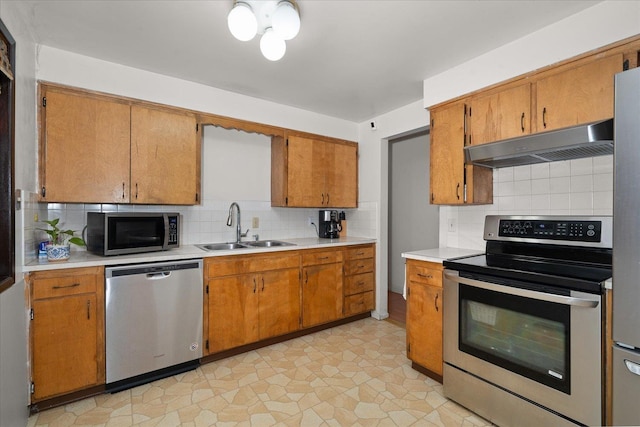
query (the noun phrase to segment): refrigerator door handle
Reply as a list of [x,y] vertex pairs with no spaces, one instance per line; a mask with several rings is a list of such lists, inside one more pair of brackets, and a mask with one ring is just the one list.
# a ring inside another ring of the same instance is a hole
[[640,364],[634,362],[627,359],[624,359],[625,364],[628,370],[633,374],[640,376]]

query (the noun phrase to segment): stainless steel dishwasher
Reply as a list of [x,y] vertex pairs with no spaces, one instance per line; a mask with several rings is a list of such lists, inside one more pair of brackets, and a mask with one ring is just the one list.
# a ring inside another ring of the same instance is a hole
[[106,283],[106,387],[109,392],[118,391],[197,367],[202,356],[203,288],[202,260],[187,260],[172,262],[142,264],[110,267],[105,269]]

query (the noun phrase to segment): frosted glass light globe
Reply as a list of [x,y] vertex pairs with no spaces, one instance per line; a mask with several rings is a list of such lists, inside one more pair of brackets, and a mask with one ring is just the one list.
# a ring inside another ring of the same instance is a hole
[[293,5],[293,4],[286,0],[279,3],[272,17],[272,26],[273,30],[278,36],[284,40],[291,40],[298,34],[300,27],[300,18],[297,11]]
[[271,61],[276,61],[282,58],[286,51],[286,45],[285,41],[277,36],[274,32],[272,28],[268,28],[265,32],[260,41],[260,49],[262,53],[265,58]]
[[233,8],[229,13],[227,19],[228,23],[228,27],[232,35],[237,39],[241,41],[249,41],[257,34],[257,20],[251,8],[247,3],[241,2],[237,2]]

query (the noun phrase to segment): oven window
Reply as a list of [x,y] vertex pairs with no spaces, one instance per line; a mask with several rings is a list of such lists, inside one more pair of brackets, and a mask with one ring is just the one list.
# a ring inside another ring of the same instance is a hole
[[521,297],[469,286],[461,284],[459,290],[460,306],[459,317],[459,349],[462,351],[563,392],[570,394],[570,308],[564,305]]
[[164,231],[165,229],[163,216],[158,215],[156,216],[126,217],[110,217],[108,227],[108,246],[110,250],[137,248],[143,248],[162,247],[164,242]]

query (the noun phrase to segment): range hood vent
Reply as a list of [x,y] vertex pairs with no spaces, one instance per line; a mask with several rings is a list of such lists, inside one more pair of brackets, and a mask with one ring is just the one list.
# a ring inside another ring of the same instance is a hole
[[515,166],[599,156],[613,154],[613,118],[604,121],[568,128],[525,136],[491,143],[464,147],[466,163],[492,168],[497,168]]

